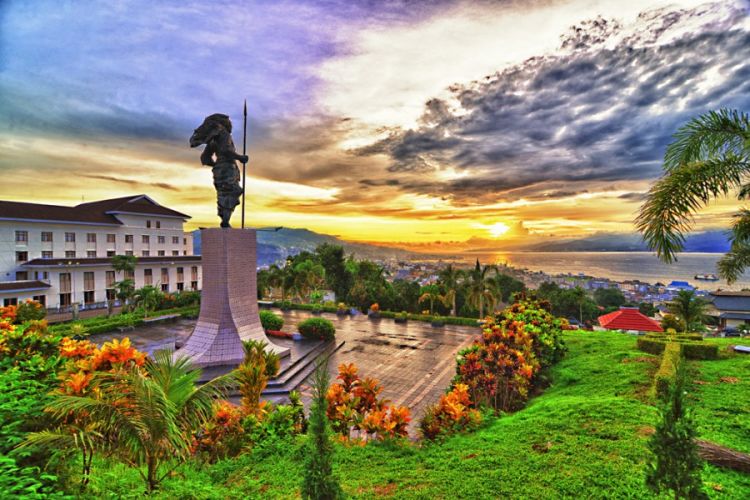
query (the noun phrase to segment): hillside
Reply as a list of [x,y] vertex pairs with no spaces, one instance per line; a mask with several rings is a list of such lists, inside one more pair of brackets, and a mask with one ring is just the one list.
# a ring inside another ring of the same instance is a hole
[[[392,497],[401,498],[654,498],[644,486],[644,467],[649,455],[646,445],[657,415],[649,389],[657,358],[635,350],[635,337],[611,332],[582,333],[569,331],[565,336],[570,352],[551,372],[553,384],[520,412],[498,418],[490,418],[478,432],[455,436],[443,442],[421,446],[377,444],[361,447],[336,445],[335,468],[346,494],[358,498]],[[189,464],[177,470],[174,478],[166,481],[159,498],[295,498],[298,494],[304,450],[302,441],[281,441],[230,460],[198,469]],[[699,428],[699,437],[745,452],[750,452],[750,356],[735,355],[714,361],[690,362],[691,379],[701,382],[691,388],[689,397]],[[704,487],[711,498],[750,498],[750,476],[707,465],[703,473]],[[138,490],[140,479],[135,471],[109,462],[107,474],[95,475],[91,491],[102,496],[119,496]],[[730,338],[710,340],[727,346]],[[109,474],[119,480],[108,481]]]

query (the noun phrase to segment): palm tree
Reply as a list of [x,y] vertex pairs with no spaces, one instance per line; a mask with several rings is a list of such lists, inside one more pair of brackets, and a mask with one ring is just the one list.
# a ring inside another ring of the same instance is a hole
[[[73,415],[92,423],[101,438],[88,440],[89,446],[94,445],[100,450],[110,452],[127,464],[137,469],[150,493],[157,489],[161,481],[177,466],[190,456],[193,433],[205,423],[211,415],[213,402],[223,395],[224,388],[234,380],[231,375],[220,377],[200,386],[196,386],[201,373],[200,369],[193,368],[187,358],[174,359],[169,351],[156,351],[153,359],[149,358],[143,368],[134,367],[120,371],[97,372],[91,382],[101,390],[91,395],[77,395],[57,394],[46,410],[61,422]],[[69,428],[62,426],[56,430],[29,434],[28,443],[64,446],[71,443]],[[164,472],[164,466],[170,462],[172,466]]]
[[321,288],[325,282],[325,268],[320,264],[309,259],[294,265],[294,287],[300,297],[307,296],[311,293]]
[[[135,289],[135,281],[124,276],[123,279],[113,284],[116,290],[116,296],[121,302],[123,309],[128,309],[129,304],[132,299]],[[132,274],[135,270],[137,263],[137,257],[130,255],[115,255],[112,259],[112,266],[116,273],[127,273]]]
[[456,306],[456,298],[457,292],[460,282],[464,275],[463,271],[454,268],[452,264],[449,264],[439,272],[439,279],[446,291],[445,298],[446,301],[450,302],[451,308],[451,315],[455,317],[457,313]]
[[582,311],[583,305],[587,298],[587,294],[585,290],[579,286],[576,286],[572,291],[572,295],[576,303],[579,307],[579,323],[583,326]]
[[496,293],[490,277],[487,275],[488,271],[496,267],[489,265],[481,267],[478,258],[474,269],[468,273],[467,303],[479,310],[479,319],[484,319],[484,307],[486,302],[488,310],[493,309],[496,299]]
[[436,285],[426,285],[421,290],[421,295],[418,300],[418,304],[428,300],[429,300],[430,304],[430,315],[434,315],[434,301],[437,300],[445,303],[446,301],[445,297],[439,293],[441,289]]
[[149,312],[156,310],[163,296],[163,292],[154,286],[150,285],[147,285],[134,292],[133,297],[134,303],[138,306],[143,308],[146,316],[148,316]]
[[681,290],[673,300],[668,304],[669,312],[676,316],[684,321],[686,331],[698,323],[702,323],[704,319],[707,306],[707,302],[703,299],[695,294],[694,290]]
[[[722,109],[710,112],[693,119],[677,131],[674,141],[668,146],[664,161],[664,174],[650,190],[636,221],[636,225],[647,243],[663,261],[670,263],[676,260],[676,253],[682,250],[686,233],[692,229],[694,214],[711,200],[737,190],[739,200],[747,199],[750,194],[750,116],[735,110]],[[750,210],[743,208],[736,213],[732,227],[731,248],[718,263],[719,274],[730,283],[735,282],[750,263]]]

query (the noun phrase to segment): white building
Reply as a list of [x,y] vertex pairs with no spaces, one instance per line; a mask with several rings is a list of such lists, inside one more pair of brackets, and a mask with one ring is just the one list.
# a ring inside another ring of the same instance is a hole
[[48,309],[66,310],[76,303],[82,309],[106,306],[106,300],[114,300],[113,283],[126,277],[116,275],[111,265],[111,258],[116,255],[135,255],[138,260],[133,278],[137,289],[150,284],[169,292],[201,288],[200,256],[193,256],[192,236],[182,229],[189,216],[163,206],[145,195],[127,197],[80,204],[73,207],[4,201],[0,201],[0,304],[11,305],[30,298],[42,302]]

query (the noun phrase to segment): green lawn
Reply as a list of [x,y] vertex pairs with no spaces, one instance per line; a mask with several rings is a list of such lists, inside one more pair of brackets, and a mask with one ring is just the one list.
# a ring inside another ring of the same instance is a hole
[[[487,421],[481,429],[471,434],[456,436],[440,444],[388,446],[375,444],[362,448],[337,446],[336,470],[348,495],[363,498],[390,496],[394,498],[651,498],[643,483],[643,466],[649,455],[645,446],[657,415],[649,389],[658,358],[635,350],[635,337],[609,332],[584,333],[568,332],[565,337],[570,350],[565,359],[553,369],[553,385],[520,412]],[[292,443],[278,443],[212,466],[187,465],[177,470],[175,476],[164,483],[163,498],[295,498],[298,494],[304,450],[302,438]],[[691,395],[701,437],[750,453],[750,356],[726,355],[721,360],[690,362],[692,378],[699,381]],[[97,463],[91,490],[93,496],[117,498],[135,496],[143,490],[135,472],[114,464]],[[750,498],[750,476],[706,466],[703,477],[712,498]],[[720,382],[721,376],[739,379]]]

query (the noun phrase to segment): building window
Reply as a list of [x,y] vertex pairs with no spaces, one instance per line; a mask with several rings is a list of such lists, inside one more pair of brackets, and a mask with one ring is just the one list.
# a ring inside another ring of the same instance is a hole
[[69,293],[72,291],[71,284],[71,273],[59,273],[59,289],[61,293]]
[[160,220],[159,222],[157,219],[156,224],[156,228],[158,228],[156,229],[161,228]]
[[158,236],[157,239],[158,244],[165,244],[165,236]]
[[35,271],[35,279],[40,280],[38,279],[48,280],[48,278],[49,276],[47,271],[39,272],[40,271]]
[[167,268],[161,268],[161,282],[164,283],[169,283],[169,269]]
[[142,255],[143,257],[147,257],[150,256],[150,251],[148,250],[142,250]]
[[108,235],[107,233],[107,243],[116,243],[116,234],[109,233]]
[[36,302],[37,302],[44,307],[46,307],[46,295],[34,295],[32,299]]
[[90,291],[95,289],[95,273],[93,272],[84,272],[84,290],[86,291]]
[[132,250],[126,250],[125,253],[125,255],[129,256],[133,256],[134,254]]
[[96,233],[87,233],[87,243],[96,243]]
[[196,266],[192,266],[191,269],[191,281],[196,281],[197,283],[198,277],[198,267]]
[[65,251],[65,258],[75,258],[76,256],[76,252],[72,250],[67,250],[69,251]]
[[15,242],[18,243],[27,243],[28,241],[28,231],[24,231],[19,230],[15,231]]
[[153,278],[152,269],[144,269],[144,285],[152,285],[153,283]]
[[150,242],[150,238],[149,235],[142,235],[142,243],[148,244]]
[[45,259],[52,259],[53,257],[53,252],[51,251],[42,251],[42,258]]
[[125,272],[124,270],[124,278],[127,279],[135,281],[135,272],[130,270],[126,270]]
[[87,252],[87,258],[96,258],[97,256],[97,254],[95,250],[90,250],[88,251]]
[[126,234],[125,237],[125,241],[126,245],[128,243],[132,244],[134,239],[132,234]]
[[110,271],[106,271],[105,276],[105,280],[106,288],[113,288],[116,279],[115,272],[114,270]]
[[65,235],[65,242],[74,242],[76,241],[75,237],[75,233],[71,232],[66,232]]
[[51,232],[47,232],[43,231],[42,233],[41,231],[41,241],[44,242],[52,242],[53,240],[53,233]]
[[105,292],[107,301],[112,301],[116,299],[116,294],[114,289],[106,289]]
[[187,251],[183,251],[183,255],[187,256]]
[[71,297],[71,293],[60,293],[59,296],[59,303],[60,307],[66,307],[70,306],[72,302]]
[[165,251],[163,250],[159,250],[158,252],[158,256],[165,256]]
[[187,238],[183,238],[183,245],[187,245]]
[[14,278],[18,281],[28,280],[28,272],[26,271],[20,271],[16,272],[16,278]]
[[184,283],[180,282],[179,281],[176,285],[177,291],[183,292],[182,291],[184,290]]
[[3,301],[3,303],[5,307],[12,306],[16,306],[18,302],[18,299],[16,298],[5,298]]
[[179,244],[179,237],[177,236],[173,236],[172,239],[172,243],[175,244]]
[[151,220],[147,220],[146,223],[146,228],[151,228]]
[[165,283],[161,285],[161,288],[162,292],[168,292],[169,290],[169,284],[167,283]]
[[179,256],[179,251],[177,250],[173,250],[172,252],[172,256]]
[[193,291],[197,291],[198,289],[198,282],[196,281],[191,281],[191,288]]
[[93,291],[84,291],[84,302],[87,306],[88,305],[95,303],[95,292]]
[[116,255],[116,252],[113,250],[108,250],[107,253],[107,257],[112,257]]
[[20,263],[28,261],[28,252],[24,251],[17,251],[16,254],[16,263]]

